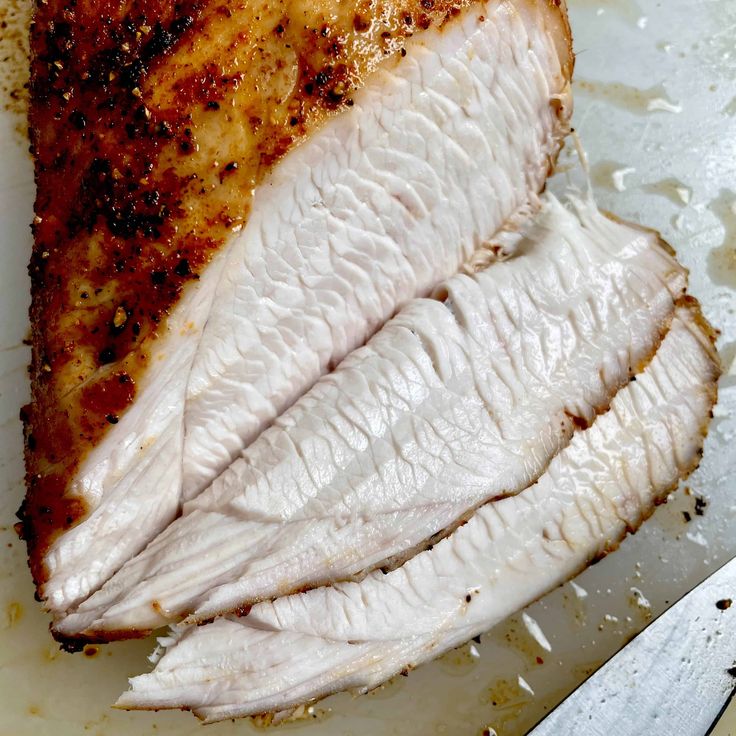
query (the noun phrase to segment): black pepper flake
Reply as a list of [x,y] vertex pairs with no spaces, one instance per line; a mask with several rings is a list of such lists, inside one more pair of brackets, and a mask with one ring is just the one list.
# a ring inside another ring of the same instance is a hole
[[280,23],[276,26],[275,31],[276,33],[280,35],[283,34],[285,29],[284,28],[283,24]]
[[150,119],[151,115],[150,111],[148,109],[145,105],[140,105],[136,110],[134,115],[135,119],[142,122]]
[[155,206],[159,204],[160,200],[160,193],[156,190],[149,190],[142,193],[142,198],[144,202],[147,206]]
[[109,160],[100,158],[94,158],[90,165],[90,169],[91,173],[98,175],[102,178],[110,173],[112,168]]
[[420,4],[424,9],[429,10],[433,9],[434,7],[434,0],[421,0]]
[[135,336],[139,335],[141,331],[141,325],[139,322],[135,322],[132,327],[132,331]]
[[39,513],[45,515],[51,514],[52,513],[52,509],[47,506],[43,505],[39,507]]
[[173,21],[171,25],[171,32],[177,36],[182,34],[192,26],[194,22],[194,17],[187,15],[185,15]]
[[344,97],[344,93],[336,92],[335,90],[331,90],[327,92],[326,98],[328,102],[332,105],[336,106],[341,102]]
[[690,513],[687,511],[683,511],[683,517],[685,522],[688,523],[690,522],[692,518]]
[[87,124],[87,118],[80,110],[75,110],[70,113],[69,118],[70,121],[74,127],[80,130],[84,129]]
[[143,49],[141,55],[144,59],[149,60],[163,53],[174,44],[176,39],[173,33],[164,29],[160,22],[157,22],[151,35],[151,39]]
[[102,365],[108,364],[114,362],[116,358],[115,351],[113,347],[106,347],[100,352],[99,357],[99,363]]
[[128,89],[134,90],[139,85],[146,70],[144,62],[140,59],[134,59],[131,63],[123,67],[120,74],[120,81],[121,85]]
[[215,101],[216,100],[211,100],[206,103],[206,108],[210,110],[219,110],[220,106],[219,102]]
[[165,138],[171,138],[173,134],[173,130],[171,125],[166,121],[161,121],[156,127],[156,131],[159,136]]
[[130,376],[126,373],[123,373],[118,376],[118,380],[120,384],[125,384],[130,382],[131,380]]
[[707,506],[707,501],[704,497],[700,496],[695,496],[695,514],[699,516],[703,516],[705,509]]
[[471,594],[466,594],[465,599],[465,600],[467,603],[471,602],[472,597]]
[[224,179],[238,169],[238,162],[232,161],[225,165],[219,175],[219,179],[221,183],[225,180]]
[[355,14],[353,21],[353,27],[356,32],[363,32],[369,29],[371,24],[370,21],[364,18],[360,14]]
[[725,598],[716,602],[716,607],[720,610],[726,610],[730,608],[732,604],[733,600],[729,598]]
[[181,277],[185,277],[191,274],[189,263],[187,259],[181,259],[174,269],[174,273]]
[[106,420],[111,424],[116,424],[119,422],[119,418],[117,415],[111,414],[107,414],[106,416]]
[[402,48],[400,51],[400,55],[403,57],[405,57],[407,52],[405,48]]
[[167,276],[166,271],[153,271],[150,276],[152,281],[154,285],[163,285],[165,282]]
[[291,117],[290,120],[290,125],[293,127],[297,125],[299,121],[297,117]]

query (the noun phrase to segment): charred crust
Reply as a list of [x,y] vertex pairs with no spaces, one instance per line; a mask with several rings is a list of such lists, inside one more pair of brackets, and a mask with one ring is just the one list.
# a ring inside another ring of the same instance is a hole
[[100,645],[122,640],[134,640],[146,638],[153,633],[151,629],[144,629],[140,630],[130,629],[107,631],[92,631],[86,632],[82,635],[73,637],[62,635],[51,626],[50,630],[54,640],[58,643],[61,650],[68,653],[74,653],[83,652],[85,648],[90,645]]

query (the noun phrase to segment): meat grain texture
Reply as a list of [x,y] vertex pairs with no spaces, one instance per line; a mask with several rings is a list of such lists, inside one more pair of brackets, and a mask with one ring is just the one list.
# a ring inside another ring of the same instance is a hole
[[533,208],[569,125],[572,58],[565,9],[545,0],[391,3],[380,6],[280,3],[259,7],[143,0],[122,6],[68,8],[56,0],[38,7],[32,34],[31,124],[38,191],[34,229],[32,403],[25,409],[28,493],[21,515],[38,592],[57,619],[83,601],[176,516],[182,499],[195,497],[262,429],[404,304],[450,275],[499,229]]
[[[711,330],[686,292],[687,274],[656,234],[602,215],[590,200],[539,197],[570,126],[573,56],[565,6],[558,0],[392,0],[386,3],[284,0],[262,3],[153,0],[81,5],[49,0],[38,6],[31,33],[30,122],[37,188],[32,275],[32,403],[24,409],[28,494],[19,514],[39,595],[53,616],[53,634],[65,642],[138,636],[172,623],[152,672],[135,678],[117,705],[127,708],[187,708],[206,721],[291,709],[340,690],[366,690],[481,633],[614,548],[698,462],[720,371]],[[492,262],[509,242],[510,261]]]
[[184,506],[184,514],[104,586],[56,626],[61,635],[104,637],[106,632],[144,632],[178,619],[202,620],[267,598],[359,576],[379,566],[393,566],[447,532],[487,501],[518,493],[535,481],[576,430],[589,425],[639,367],[650,359],[671,322],[677,300],[685,291],[687,275],[654,234],[609,220],[589,202],[577,201],[577,215],[549,196],[518,247],[520,255],[471,275],[456,275],[439,288],[445,300],[415,300],[278,419],[206,492]]
[[340,690],[368,691],[399,672],[417,665],[469,640],[581,570],[597,557],[615,549],[628,531],[635,530],[656,506],[698,462],[716,394],[719,365],[711,334],[696,305],[686,301],[677,311],[672,326],[650,365],[614,397],[610,409],[555,457],[539,481],[518,495],[482,506],[468,522],[429,551],[418,554],[393,573],[375,572],[359,583],[342,583],[256,605],[245,617],[227,616],[203,626],[182,626],[160,641],[164,651],[152,673],[131,679],[131,688],[117,703],[126,708],[187,708],[207,722],[240,716],[283,711]]

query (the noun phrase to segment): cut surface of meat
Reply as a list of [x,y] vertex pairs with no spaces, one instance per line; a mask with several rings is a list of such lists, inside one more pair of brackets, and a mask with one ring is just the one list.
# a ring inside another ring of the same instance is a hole
[[207,486],[263,428],[349,352],[360,345],[408,299],[424,295],[441,280],[448,277],[511,217],[530,204],[530,195],[541,188],[557,151],[570,108],[555,35],[550,33],[550,20],[534,4],[493,2],[474,6],[439,31],[422,34],[406,44],[407,55],[398,65],[382,67],[355,100],[356,107],[336,121],[324,133],[290,157],[256,194],[251,218],[229,255],[193,365],[186,396],[183,479],[185,500]]
[[[62,8],[56,0],[39,9],[34,30],[33,114],[39,197],[33,263],[33,402],[26,412],[28,490],[22,514],[32,570],[45,604],[57,617],[86,598],[171,521],[180,508],[181,493],[194,497],[254,436],[406,302],[448,277],[503,225],[533,207],[569,126],[572,55],[564,5],[543,0],[501,0],[456,4],[389,3],[380,19],[364,18],[328,3],[299,10],[309,22],[291,23],[292,5],[274,4],[265,19],[250,27],[239,5],[230,15],[209,4],[160,4],[161,23],[146,25],[144,3],[126,4],[128,16],[111,20],[119,36],[87,38],[84,7],[76,18],[58,23]],[[292,59],[285,68],[298,71],[285,92],[264,70],[281,68],[279,53]],[[212,49],[231,66],[241,57],[247,64],[220,77],[210,66]],[[338,26],[318,25],[322,15]]]
[[387,575],[376,571],[360,582],[344,583],[256,605],[246,617],[227,616],[200,627],[182,625],[161,641],[164,651],[152,673],[131,679],[131,690],[120,698],[117,705],[127,708],[188,708],[205,721],[282,711],[344,689],[362,692],[479,634],[581,570],[594,559],[616,548],[628,531],[634,531],[681,479],[697,465],[715,398],[719,366],[710,331],[694,302],[685,299],[652,363],[614,397],[610,410],[573,438],[535,485],[514,496],[487,504],[452,535]]
[[123,632],[143,632],[188,616],[200,621],[268,598],[358,576],[380,565],[394,566],[446,533],[486,501],[520,492],[536,480],[577,429],[588,426],[616,393],[651,358],[669,326],[677,300],[685,291],[686,275],[655,234],[614,221],[600,213],[592,202],[576,201],[575,213],[550,196],[518,245],[519,255],[474,274],[451,277],[441,288],[443,300],[416,299],[277,420],[208,490],[186,505],[182,515],[94,595],[56,625],[61,635],[111,638]]

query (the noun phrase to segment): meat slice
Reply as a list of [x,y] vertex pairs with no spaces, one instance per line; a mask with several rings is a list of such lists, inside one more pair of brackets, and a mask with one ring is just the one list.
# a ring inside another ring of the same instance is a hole
[[56,625],[61,636],[111,637],[125,631],[146,631],[188,615],[197,621],[268,598],[362,574],[380,565],[393,565],[444,534],[487,500],[517,493],[536,480],[577,429],[589,425],[620,387],[651,358],[672,318],[676,300],[685,291],[686,275],[655,234],[608,219],[590,202],[577,202],[577,214],[550,197],[518,247],[521,255],[471,275],[456,275],[441,288],[444,301],[416,300],[287,411],[207,491],[185,506],[183,515],[73,613]]
[[566,128],[571,105],[565,84],[569,49],[562,45],[560,15],[548,2],[515,1],[477,4],[439,31],[418,35],[406,44],[407,55],[399,65],[382,67],[356,100],[356,107],[316,140],[285,161],[255,196],[251,218],[227,259],[192,368],[186,395],[183,478],[185,499],[207,486],[262,429],[344,356],[363,342],[411,297],[422,295],[453,272],[510,218],[528,208],[544,182]]
[[251,714],[283,711],[340,690],[367,691],[392,676],[469,640],[576,573],[597,557],[616,548],[628,530],[633,532],[683,476],[696,467],[715,397],[719,367],[710,332],[694,303],[679,308],[671,329],[649,367],[614,398],[609,412],[597,419],[591,428],[576,435],[534,486],[515,496],[484,505],[469,522],[437,545],[387,575],[375,572],[359,583],[345,583],[256,605],[246,617],[229,616],[200,627],[181,626],[161,642],[164,652],[152,673],[131,679],[131,689],[117,701],[124,708],[191,708],[197,716],[209,722]]
[[534,205],[569,125],[572,58],[564,4],[545,0],[434,1],[400,0],[369,6],[327,0],[304,4],[276,0],[256,16],[252,4],[137,0],[115,6],[101,24],[97,4],[50,2],[39,5],[33,32],[32,126],[37,160],[38,199],[33,262],[33,401],[26,411],[28,494],[21,515],[38,592],[57,618],[86,598],[177,515],[182,493],[192,498],[257,434],[408,300],[426,294],[499,230]]

